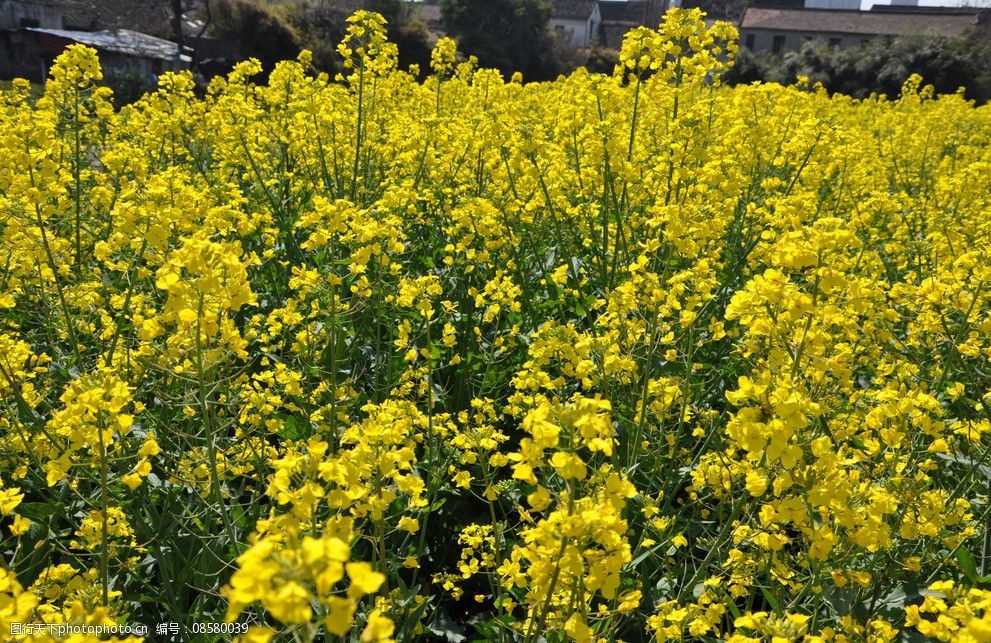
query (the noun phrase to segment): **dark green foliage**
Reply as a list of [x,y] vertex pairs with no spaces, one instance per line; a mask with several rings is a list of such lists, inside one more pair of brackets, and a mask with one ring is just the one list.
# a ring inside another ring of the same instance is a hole
[[339,58],[335,47],[344,37],[347,17],[358,7],[380,13],[388,20],[388,39],[398,46],[400,67],[405,68],[412,64],[419,64],[422,70],[429,69],[430,52],[432,47],[425,25],[417,21],[409,20],[404,0],[365,0],[360,3],[354,2],[333,2],[283,4],[278,7],[285,16],[285,20],[299,36],[301,45],[314,53],[313,64],[319,70],[333,73],[339,71]]
[[405,22],[406,14],[406,9],[404,0],[363,0],[363,8],[367,10],[377,12],[384,16],[390,24]]
[[459,49],[467,54],[477,56],[482,66],[496,68],[508,76],[515,71],[521,71],[527,80],[542,80],[554,78],[559,71],[554,61],[552,41],[546,29],[552,12],[550,4],[539,0],[442,0],[441,4],[446,31],[459,40]]
[[727,83],[736,84],[758,81],[792,84],[800,76],[807,76],[812,83],[821,83],[830,93],[840,93],[863,99],[873,93],[895,97],[910,74],[918,74],[939,93],[953,93],[963,86],[967,98],[983,103],[991,99],[991,40],[985,32],[975,31],[963,36],[949,39],[930,36],[919,36],[875,39],[859,47],[844,49],[833,48],[821,41],[808,42],[798,51],[775,55],[765,52],[756,55],[742,49],[734,67],[726,76]]
[[300,35],[305,47],[313,52],[313,64],[319,70],[333,73],[339,71],[340,60],[335,47],[343,39],[346,23],[347,13],[337,7],[323,3],[314,5],[300,3],[286,8],[286,19]]
[[246,56],[254,57],[260,60],[268,72],[280,60],[295,58],[304,47],[303,41],[298,33],[285,18],[267,6],[248,0],[218,0],[212,8],[213,20],[211,26],[211,35],[237,40]]
[[135,72],[129,72],[109,70],[104,73],[104,84],[113,90],[113,98],[115,106],[119,108],[133,103],[142,97],[145,93],[156,89],[157,82],[149,76]]
[[585,66],[590,72],[611,75],[619,61],[618,51],[595,46],[589,53]]
[[426,24],[418,20],[408,20],[396,25],[389,23],[389,39],[396,44],[399,50],[399,69],[405,69],[414,64],[418,65],[423,75],[430,72],[429,66],[432,47]]

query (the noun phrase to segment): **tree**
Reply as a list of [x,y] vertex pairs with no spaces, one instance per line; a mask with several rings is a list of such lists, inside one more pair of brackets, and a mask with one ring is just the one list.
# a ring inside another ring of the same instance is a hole
[[299,35],[283,17],[263,4],[249,0],[218,0],[213,9],[213,20],[211,31],[213,35],[239,41],[243,52],[250,56],[258,58],[269,71],[279,61],[296,57],[303,46]]
[[171,25],[173,40],[182,48],[184,44],[184,40],[183,19],[184,9],[182,0],[170,0],[171,8]]
[[[189,52],[192,57],[192,68],[196,68],[198,61],[198,53],[197,44],[210,27],[213,18],[211,0],[199,0],[195,3],[188,0],[163,0],[169,4],[171,38],[181,49]],[[199,26],[197,32],[188,38],[186,32],[186,20],[188,14],[198,18]]]
[[429,69],[431,46],[426,26],[417,21],[410,20],[404,0],[323,0],[319,2],[287,2],[281,5],[282,14],[298,35],[302,44],[313,52],[313,65],[321,71],[334,72],[339,71],[340,59],[335,46],[344,38],[348,17],[358,9],[364,9],[382,14],[388,22],[388,38],[399,47],[399,62],[402,69],[415,62],[423,69]]
[[373,11],[383,15],[390,24],[399,24],[405,22],[406,9],[404,0],[364,0],[363,5],[366,10]]
[[550,5],[542,0],[442,0],[441,4],[446,30],[458,39],[460,49],[469,54],[477,56],[482,66],[498,68],[507,75],[520,70],[528,80],[538,80],[553,77],[557,73],[551,54],[551,44],[547,29],[552,10]]

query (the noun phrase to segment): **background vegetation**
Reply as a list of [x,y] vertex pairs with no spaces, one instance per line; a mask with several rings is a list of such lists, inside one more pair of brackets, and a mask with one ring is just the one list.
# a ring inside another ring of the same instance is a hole
[[825,42],[814,41],[806,43],[800,51],[775,54],[764,52],[756,55],[745,49],[740,52],[735,65],[726,75],[726,80],[732,84],[758,81],[794,84],[799,76],[806,77],[813,83],[821,83],[830,92],[862,98],[874,93],[895,97],[911,74],[919,74],[940,93],[953,93],[963,87],[967,98],[983,103],[991,99],[991,39],[986,31],[975,30],[960,37],[948,38],[917,36],[913,37],[877,38],[857,47],[840,49],[828,46]]
[[426,27],[422,22],[410,18],[406,4],[403,0],[358,0],[341,4],[298,2],[264,3],[257,0],[212,0],[211,11],[210,35],[232,39],[239,42],[245,57],[254,57],[261,61],[265,70],[271,70],[278,61],[295,58],[303,48],[313,52],[313,64],[315,68],[333,75],[341,71],[340,60],[335,47],[344,37],[347,17],[356,9],[362,8],[378,12],[388,20],[388,36],[399,48],[399,64],[404,69],[413,63],[425,70],[429,67],[431,45]]

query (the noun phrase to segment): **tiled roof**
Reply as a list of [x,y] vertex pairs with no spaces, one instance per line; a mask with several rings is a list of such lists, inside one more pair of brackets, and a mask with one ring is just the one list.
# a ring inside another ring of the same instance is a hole
[[977,24],[977,13],[927,13],[919,11],[900,13],[892,11],[872,12],[829,10],[751,8],[747,9],[741,24],[742,29],[756,29],[786,31],[896,36],[931,34],[945,36],[956,36]]
[[[88,32],[82,31],[32,28],[28,31],[45,34],[80,43],[100,50],[138,57],[166,60],[176,60],[180,58],[180,54],[178,45],[170,41],[140,33],[123,29],[111,31]],[[182,58],[188,62],[187,57]]]
[[593,13],[597,4],[596,0],[554,0],[552,17],[560,19],[570,19],[587,20]]
[[634,22],[613,20],[606,22],[604,20],[600,26],[600,40],[605,47],[612,49],[620,49],[624,37],[628,31],[638,25]]
[[72,4],[72,0],[17,0],[23,5],[36,5],[54,7],[64,7],[68,4]]
[[650,9],[645,1],[639,0],[600,0],[599,5],[601,15],[603,21],[631,22],[642,24],[652,18]]
[[625,0],[601,0],[599,3],[600,12],[603,21],[623,21],[627,20],[627,10],[631,4]]

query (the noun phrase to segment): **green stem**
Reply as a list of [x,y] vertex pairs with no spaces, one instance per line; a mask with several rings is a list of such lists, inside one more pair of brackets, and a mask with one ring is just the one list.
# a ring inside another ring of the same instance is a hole
[[355,150],[353,165],[353,177],[351,195],[351,200],[354,201],[357,196],[358,177],[362,145],[363,128],[364,86],[364,68],[362,63],[358,68],[358,78],[357,111]]
[[218,509],[222,523],[229,540],[232,545],[236,544],[233,527],[228,515],[226,505],[222,496],[218,471],[216,436],[212,413],[212,407],[209,401],[209,394],[206,387],[206,370],[204,366],[202,337],[201,332],[201,322],[204,310],[204,298],[201,293],[198,304],[195,337],[197,364],[198,400],[205,434],[210,474],[210,503]]
[[100,461],[99,465],[100,487],[101,535],[100,571],[102,590],[102,601],[104,606],[108,606],[109,584],[109,546],[107,501],[108,493],[108,476],[106,447],[104,437],[104,421],[102,417],[97,423]]

